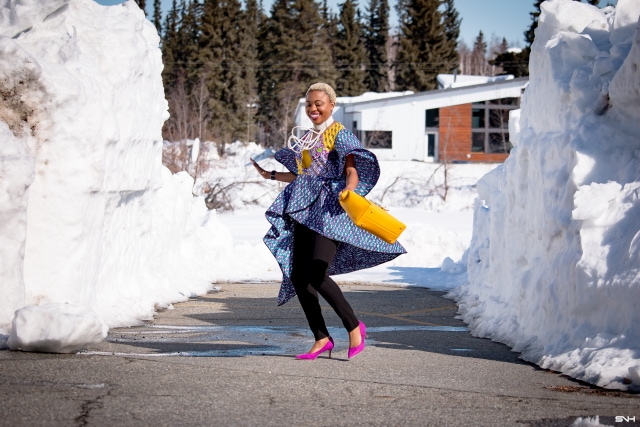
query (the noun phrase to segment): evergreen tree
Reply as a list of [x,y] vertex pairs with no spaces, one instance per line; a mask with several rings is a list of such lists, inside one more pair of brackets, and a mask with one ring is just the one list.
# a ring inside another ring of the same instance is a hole
[[244,87],[246,113],[246,142],[255,141],[256,128],[255,121],[255,116],[258,99],[257,72],[259,67],[258,52],[258,29],[262,20],[264,19],[261,9],[255,0],[246,0],[245,17],[242,24],[241,51],[244,52],[241,59],[242,63],[242,79]]
[[154,5],[153,22],[158,32],[160,35],[162,30],[161,25],[162,16],[161,9],[161,0],[154,0]]
[[495,51],[494,54],[499,55],[507,52],[509,48],[508,42],[507,42],[506,38],[503,37],[501,42]]
[[535,30],[538,25],[538,20],[541,13],[541,5],[544,0],[536,0],[534,4],[534,11],[530,13],[531,18],[532,22],[528,30],[524,32],[526,48],[530,48],[534,40],[535,34]]
[[180,3],[175,14],[175,19],[172,52],[172,57],[173,63],[168,68],[166,63],[164,67],[173,70],[172,76],[175,80],[179,74],[184,77],[190,90],[196,80],[198,56],[198,43],[201,23],[200,21],[202,12],[200,4],[195,0],[190,0],[188,4],[185,0],[180,0]]
[[338,73],[338,77],[336,81],[336,90],[344,96],[355,96],[360,95],[366,91],[365,81],[365,73],[363,66],[366,61],[366,52],[362,42],[363,38],[363,33],[357,9],[357,3],[353,0],[346,0],[340,6],[340,14],[338,26],[338,30],[333,48],[335,63]]
[[331,13],[328,8],[327,4],[327,0],[323,0],[322,14],[322,20],[324,29],[323,32],[326,38],[325,41],[326,44],[332,54],[333,60],[335,64],[336,58],[336,46],[339,35],[339,17],[335,13]]
[[370,0],[367,8],[368,20],[365,29],[365,45],[367,60],[365,83],[368,90],[374,92],[387,92],[389,89],[389,72],[387,48],[387,43],[389,39],[389,6],[387,0]]
[[243,41],[243,33],[246,24],[240,3],[236,0],[206,0],[203,4],[201,35],[199,39],[199,71],[198,80],[203,87],[199,92],[208,95],[209,131],[218,144],[219,152],[223,152],[224,145],[246,135],[246,109],[247,102],[243,74],[244,65],[242,48],[247,46]]
[[178,20],[179,20],[176,0],[173,0],[171,9],[167,14],[165,18],[164,29],[164,34],[162,38],[162,43],[161,48],[164,67],[162,72],[164,87],[168,88],[173,86],[177,72],[176,56],[178,51]]
[[518,77],[528,76],[529,73],[528,68],[528,63],[530,51],[528,47],[520,52],[506,52],[498,54],[495,59],[489,61],[490,64],[502,68],[502,74],[509,74]]
[[448,67],[450,73],[459,68],[459,58],[457,50],[458,44],[458,40],[460,33],[460,28],[461,20],[457,11],[454,6],[454,0],[443,0],[444,10],[442,13],[442,17],[446,41],[446,49],[442,58],[443,61]]
[[322,16],[324,22],[328,22],[329,21],[331,17],[330,14],[327,0],[322,0],[321,16]]
[[197,1],[192,1],[188,4],[183,0],[181,0],[179,7],[174,0],[172,6],[165,19],[162,49],[164,67],[162,75],[166,95],[169,103],[170,117],[164,128],[165,137],[174,141],[197,137],[203,138],[202,120],[200,116],[202,109],[198,110],[193,104],[192,93],[197,72],[196,61],[197,43],[199,30],[200,6]]
[[310,84],[321,81],[334,85],[336,74],[330,47],[327,43],[327,29],[320,14],[321,5],[313,0],[276,0],[272,7],[271,17],[264,20],[261,26],[258,41],[259,58],[261,66],[258,75],[258,91],[260,95],[259,116],[264,129],[267,145],[280,146],[285,143],[293,122],[293,116],[299,99],[304,96],[306,89]]
[[444,61],[449,52],[442,16],[439,10],[440,0],[404,0],[398,2],[398,13],[400,21],[400,31],[398,43],[398,53],[394,64],[396,89],[402,90],[424,91],[434,89],[438,86],[436,78],[439,73],[447,73],[451,71],[449,63]]
[[531,46],[535,37],[535,30],[538,24],[538,20],[541,12],[541,5],[544,0],[535,0],[534,5],[534,11],[530,12],[532,22],[529,28],[524,33],[526,47],[520,52],[505,52],[498,55],[490,62],[491,64],[502,68],[504,74],[513,74],[515,77],[528,76],[529,73],[528,68]]
[[484,35],[482,31],[480,31],[474,43],[473,49],[471,55],[471,71],[470,69],[472,75],[486,75],[486,64],[487,66],[486,55],[487,45],[484,39]]

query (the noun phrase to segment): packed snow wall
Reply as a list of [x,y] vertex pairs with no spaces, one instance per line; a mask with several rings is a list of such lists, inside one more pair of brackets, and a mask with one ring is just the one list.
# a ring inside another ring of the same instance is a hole
[[109,327],[135,324],[152,317],[155,308],[208,291],[214,278],[213,256],[224,258],[221,247],[231,239],[205,207],[203,200],[192,197],[193,180],[186,174],[172,175],[162,164],[162,124],[169,117],[161,78],[162,64],[158,33],[133,1],[110,7],[101,6],[91,0],[9,0],[0,10],[0,154],[0,333],[7,333],[16,310],[26,305],[63,304],[83,306],[94,312]]
[[515,146],[506,162],[479,181],[472,242],[466,257],[469,283],[451,294],[459,303],[462,317],[476,335],[507,343],[526,360],[602,387],[640,390],[640,77],[640,33],[638,26],[640,3],[635,0],[618,0],[616,7],[600,8],[570,0],[553,0],[544,2],[531,53],[529,84],[525,91],[520,111],[511,114],[510,133]]

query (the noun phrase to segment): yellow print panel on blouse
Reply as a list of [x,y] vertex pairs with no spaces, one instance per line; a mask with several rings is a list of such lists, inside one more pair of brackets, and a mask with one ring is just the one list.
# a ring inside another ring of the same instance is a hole
[[[311,150],[304,150],[300,153],[296,155],[296,162],[298,175],[309,173],[315,173],[309,169],[313,166],[314,159],[322,161],[322,163],[326,163],[326,156],[334,147],[337,135],[344,127],[341,123],[335,122],[325,130],[322,136],[322,148],[319,147],[311,148]],[[313,170],[317,172],[322,169],[319,167],[314,167]],[[326,154],[322,156],[321,154]]]

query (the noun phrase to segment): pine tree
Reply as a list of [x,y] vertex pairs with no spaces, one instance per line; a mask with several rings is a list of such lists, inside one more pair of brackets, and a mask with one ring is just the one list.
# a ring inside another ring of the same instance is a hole
[[173,86],[177,72],[176,56],[178,51],[178,20],[179,20],[176,0],[173,0],[171,9],[167,14],[165,18],[164,31],[161,48],[164,67],[162,72],[164,87],[168,88]]
[[355,96],[360,95],[366,91],[365,81],[365,73],[363,66],[366,61],[366,54],[364,46],[362,42],[363,38],[363,33],[357,8],[357,3],[353,0],[346,0],[340,7],[340,14],[338,26],[338,30],[333,48],[336,68],[339,74],[336,83],[336,90],[344,96]]
[[508,42],[507,42],[506,38],[503,37],[500,43],[494,53],[496,55],[502,54],[507,52],[509,48]]
[[470,69],[472,75],[485,75],[487,63],[486,56],[487,44],[484,39],[484,35],[481,30],[475,40],[471,56],[471,71]]
[[529,13],[532,19],[532,23],[528,30],[524,34],[525,36],[526,48],[530,48],[534,40],[535,34],[535,30],[538,25],[538,20],[541,13],[541,5],[544,0],[536,0],[534,4],[534,11]]
[[538,24],[538,20],[541,12],[541,5],[544,0],[535,0],[534,5],[534,11],[530,12],[532,22],[530,26],[524,33],[526,47],[520,52],[505,52],[499,54],[489,63],[498,67],[502,68],[504,74],[510,74],[516,77],[528,76],[529,72],[528,68],[531,46],[535,37],[535,30]]
[[323,0],[322,13],[321,13],[323,25],[323,33],[326,38],[325,43],[332,55],[332,59],[335,65],[336,57],[336,46],[339,35],[339,16],[328,9],[327,0]]
[[266,143],[273,146],[280,146],[285,143],[293,122],[293,115],[300,99],[310,84],[321,81],[334,85],[336,73],[330,48],[327,44],[327,29],[320,14],[321,5],[312,0],[276,0],[272,7],[270,18],[264,20],[261,26],[258,47],[261,68],[258,74],[258,85],[260,97],[259,108],[259,117],[265,133]]
[[243,79],[244,66],[242,49],[245,45],[242,34],[245,23],[240,3],[236,0],[206,0],[203,5],[201,36],[199,40],[199,79],[206,88],[201,90],[208,95],[208,113],[210,114],[209,131],[218,144],[219,152],[223,153],[224,145],[246,135],[246,122],[245,118],[247,105],[246,90]]
[[244,52],[241,59],[242,65],[242,78],[244,89],[246,113],[246,142],[255,141],[256,126],[255,123],[255,116],[258,99],[257,74],[259,66],[258,53],[258,29],[262,20],[264,19],[261,9],[255,0],[247,0],[245,8],[245,18],[242,23],[241,34],[241,51]]
[[369,0],[369,4],[367,8],[368,20],[365,29],[365,46],[367,58],[367,63],[365,81],[368,90],[374,92],[387,92],[389,89],[389,69],[387,49],[387,43],[389,39],[389,6],[387,0]]
[[446,49],[442,59],[445,64],[448,64],[448,70],[451,72],[459,68],[459,57],[457,51],[461,20],[458,11],[455,9],[453,0],[443,0],[444,8],[442,15],[442,20],[444,28],[446,40]]
[[175,141],[204,136],[202,125],[202,109],[197,109],[192,96],[197,76],[196,56],[200,14],[200,4],[196,1],[192,1],[188,4],[183,0],[181,0],[179,7],[174,0],[172,6],[165,19],[162,49],[164,67],[162,75],[166,95],[169,103],[170,117],[165,124],[164,131],[165,137]]
[[497,55],[493,60],[489,61],[490,64],[501,68],[502,70],[501,74],[509,74],[518,77],[528,76],[529,73],[528,68],[528,63],[530,52],[530,48],[526,48],[520,52],[514,52],[506,51]]
[[436,77],[440,73],[450,73],[449,64],[445,59],[449,51],[442,16],[439,10],[440,0],[404,0],[398,2],[398,13],[400,21],[400,31],[398,43],[398,53],[394,65],[396,73],[395,79],[396,89],[403,90],[423,91],[435,89],[437,85]]
[[153,23],[156,28],[158,32],[160,35],[162,30],[161,25],[162,18],[161,5],[161,0],[154,0],[154,8],[153,19]]

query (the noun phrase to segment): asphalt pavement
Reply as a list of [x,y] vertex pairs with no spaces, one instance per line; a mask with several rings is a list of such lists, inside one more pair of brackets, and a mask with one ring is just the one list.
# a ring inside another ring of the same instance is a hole
[[283,306],[276,307],[277,284],[219,284],[219,290],[172,306],[141,326],[111,329],[108,339],[77,354],[65,355],[7,351],[5,336],[0,342],[0,426],[416,426],[517,426],[640,425],[640,395],[597,388],[525,362],[503,344],[471,336],[464,323],[457,319],[457,305],[441,293],[424,289],[361,284],[340,284],[359,318],[367,324],[368,337],[366,350],[351,360],[347,360],[347,335],[331,308],[323,301],[324,314],[337,345],[330,359],[326,353],[315,361],[295,360],[295,354],[308,351],[313,341],[296,298]]

